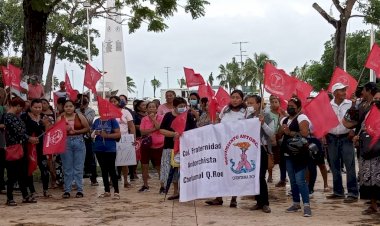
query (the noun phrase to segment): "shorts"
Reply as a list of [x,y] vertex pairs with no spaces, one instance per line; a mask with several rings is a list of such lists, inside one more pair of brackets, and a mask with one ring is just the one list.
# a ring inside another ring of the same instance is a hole
[[141,164],[149,164],[149,159],[155,167],[159,167],[161,164],[161,160],[163,149],[164,148],[156,148],[158,149],[152,148],[149,148],[145,149],[141,149]]

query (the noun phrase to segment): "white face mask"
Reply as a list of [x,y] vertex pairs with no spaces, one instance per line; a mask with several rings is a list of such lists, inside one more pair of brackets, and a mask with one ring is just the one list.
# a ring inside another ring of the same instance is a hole
[[254,113],[255,111],[254,107],[253,106],[249,106],[248,108],[247,106],[247,112],[250,113]]
[[180,114],[186,111],[187,110],[186,107],[182,107],[184,108],[177,108],[178,113],[180,113]]

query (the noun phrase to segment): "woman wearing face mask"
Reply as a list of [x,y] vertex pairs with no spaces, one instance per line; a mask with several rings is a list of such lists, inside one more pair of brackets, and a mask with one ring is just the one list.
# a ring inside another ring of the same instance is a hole
[[[160,128],[160,133],[165,136],[164,143],[163,151],[161,161],[161,174],[160,178],[162,183],[166,185],[171,167],[170,163],[172,150],[174,147],[174,139],[177,139],[181,136],[170,127],[172,123],[177,116],[187,111],[187,104],[186,100],[180,97],[176,97],[173,101],[174,111],[166,113],[162,121]],[[179,193],[178,178],[179,180],[178,170],[176,170],[173,179],[173,183],[174,191],[173,195],[168,198],[168,200],[173,200],[179,198]],[[190,130],[196,128],[196,124],[194,118],[192,114],[188,113],[186,122],[185,131]]]
[[301,195],[304,207],[304,217],[311,217],[311,211],[309,197],[309,190],[305,178],[306,169],[308,164],[309,154],[308,150],[301,151],[300,154],[295,155],[287,146],[287,141],[296,136],[299,135],[305,138],[309,136],[309,130],[310,122],[306,115],[301,113],[302,107],[301,102],[298,97],[293,97],[288,102],[287,112],[289,116],[281,120],[281,126],[278,133],[279,137],[283,136],[282,147],[286,162],[286,167],[290,182],[293,202],[292,206],[285,211],[289,213],[296,212],[301,209],[300,202],[300,195]]
[[200,109],[200,98],[198,94],[196,93],[191,93],[189,97],[189,102],[191,114],[193,114],[194,117],[196,121],[198,121],[200,116],[202,113],[202,111]]
[[260,109],[262,100],[261,96],[255,95],[247,96],[245,100],[247,106],[247,110],[249,114],[247,118],[259,118],[262,126],[260,131],[261,137],[261,148],[260,171],[260,195],[257,195],[256,198],[257,204],[252,207],[251,210],[261,210],[266,213],[272,212],[269,206],[268,189],[265,177],[268,166],[268,155],[272,152],[272,147],[270,141],[270,137],[274,135],[274,123],[272,119],[268,113],[264,113],[264,111]]
[[[33,136],[38,137],[40,136],[38,144],[35,146],[36,150],[38,166],[41,173],[41,177],[43,185],[43,197],[52,197],[48,192],[49,180],[49,169],[46,155],[43,155],[43,136],[41,136],[45,130],[50,124],[48,117],[42,114],[42,101],[38,99],[35,99],[31,101],[30,109],[27,113],[22,115],[21,118],[24,122],[26,126],[26,132],[28,136]],[[28,186],[32,194],[35,194],[36,191],[33,182],[33,175],[28,175]],[[27,153],[30,153],[34,147],[31,145],[24,145],[24,149],[27,150]],[[29,154],[25,157],[26,165],[31,164],[29,158],[28,159]]]
[[[242,91],[240,90],[235,90],[231,93],[230,98],[230,104],[223,108],[219,116],[221,123],[229,122],[233,121],[246,119],[249,114],[247,110],[247,106],[244,102],[244,95]],[[206,204],[211,205],[222,205],[223,201],[222,197],[218,197],[212,200],[208,200],[207,199]],[[232,208],[236,208],[237,206],[236,196],[233,196],[230,203],[230,207]]]
[[176,96],[176,93],[174,91],[170,90],[169,90],[165,92],[166,103],[162,104],[158,107],[157,113],[160,115],[164,115],[169,112],[170,112],[175,108],[173,104],[173,101]]
[[[366,131],[365,123],[363,123],[360,134],[354,137],[354,142],[359,142],[360,152],[361,157],[359,159],[359,172],[360,198],[364,200],[370,200],[370,206],[361,213],[364,215],[368,215],[375,214],[379,212],[378,207],[378,202],[380,199],[380,180],[378,179],[380,174],[380,140],[375,141],[372,147],[370,144],[374,138],[371,138]],[[377,107],[380,111],[380,91],[377,91],[373,98],[372,105]]]

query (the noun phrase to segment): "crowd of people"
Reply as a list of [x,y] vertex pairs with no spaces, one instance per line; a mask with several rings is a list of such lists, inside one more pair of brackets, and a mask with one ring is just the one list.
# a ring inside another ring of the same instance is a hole
[[[133,110],[127,107],[128,98],[124,95],[110,97],[108,101],[121,110],[122,114],[121,118],[104,120],[96,117],[95,112],[89,105],[89,96],[78,94],[76,100],[67,99],[62,82],[55,110],[51,107],[49,101],[43,98],[43,93],[30,86],[26,98],[17,94],[13,98],[5,89],[0,89],[0,187],[1,193],[7,194],[7,206],[17,206],[12,193],[16,186],[21,190],[23,203],[37,203],[32,175],[28,171],[30,164],[28,154],[33,148],[36,150],[38,167],[41,173],[43,196],[50,197],[49,189],[63,186],[62,198],[70,198],[74,186],[77,191],[75,197],[82,198],[85,194],[83,186],[83,178],[89,177],[93,186],[98,186],[97,177],[97,162],[99,163],[105,192],[99,198],[111,197],[120,200],[118,180],[123,180],[124,187],[130,187],[129,181],[138,179],[136,166],[115,167],[117,145],[122,134],[131,134],[140,142],[138,159],[141,164],[143,184],[138,192],[149,192],[149,162],[153,165],[159,176],[161,187],[157,193],[168,194],[168,185],[173,184],[173,194],[167,198],[171,200],[179,199],[179,169],[172,164],[174,143],[182,135],[172,129],[171,124],[179,114],[187,112],[185,131],[212,124],[257,118],[261,123],[260,133],[261,137],[260,194],[255,197],[257,203],[250,209],[270,213],[268,189],[267,183],[273,183],[274,179],[272,173],[275,165],[279,165],[280,173],[276,187],[284,187],[289,181],[291,189],[290,194],[294,203],[284,211],[291,213],[299,211],[303,205],[303,216],[308,217],[312,216],[310,200],[314,192],[314,186],[317,176],[317,167],[320,169],[324,184],[324,192],[330,192],[327,177],[327,164],[331,171],[333,180],[332,193],[325,197],[329,199],[343,199],[346,204],[355,202],[360,198],[370,200],[369,207],[364,210],[362,214],[372,214],[378,211],[377,203],[380,199],[380,149],[378,140],[371,145],[371,137],[367,134],[364,122],[372,106],[380,107],[380,93],[375,84],[370,82],[361,87],[350,100],[346,99],[346,86],[340,83],[333,85],[331,96],[331,105],[339,120],[339,125],[331,130],[323,139],[314,138],[312,123],[303,112],[301,100],[296,96],[288,100],[287,109],[281,109],[279,98],[272,95],[266,104],[260,95],[245,95],[241,90],[234,90],[230,95],[230,103],[218,113],[217,120],[211,121],[208,109],[209,100],[205,97],[201,98],[197,93],[191,93],[188,100],[176,96],[175,91],[167,91],[165,97],[167,102],[161,105],[159,100],[150,101],[134,100]],[[62,119],[66,120],[68,138],[65,153],[58,155],[44,155],[42,151],[44,132],[56,122]],[[205,201],[209,205],[223,205],[223,196]],[[342,181],[342,173],[345,169],[347,179],[346,194]],[[238,206],[237,197],[232,197],[230,207],[234,208]],[[21,157],[12,160],[10,156],[21,152]],[[299,147],[296,142],[305,142],[306,146]],[[114,190],[113,197],[110,189],[112,185]],[[358,163],[359,172],[355,171]],[[6,183],[4,169],[6,168]]]

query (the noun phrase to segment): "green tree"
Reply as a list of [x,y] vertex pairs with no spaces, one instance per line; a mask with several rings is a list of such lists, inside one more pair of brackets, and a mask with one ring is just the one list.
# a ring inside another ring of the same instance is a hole
[[186,80],[183,78],[179,79],[177,81],[180,88],[184,88],[182,87],[186,86]]
[[[334,56],[333,60],[334,66],[338,66],[343,68],[345,51],[345,44],[347,29],[348,22],[350,18],[357,17],[362,17],[366,23],[370,23],[380,25],[380,4],[378,0],[368,0],[364,1],[360,0],[347,0],[343,1],[337,0],[331,0],[333,5],[339,13],[338,18],[340,19],[335,19],[334,16],[327,12],[323,9],[316,3],[313,4],[313,8],[317,10],[317,11],[327,22],[333,26],[335,30],[333,46],[334,46]],[[352,15],[352,10],[356,4],[358,9],[362,13],[359,15]],[[330,7],[330,12],[332,12],[331,9]]]
[[[78,1],[60,0],[23,0],[22,4],[24,16],[23,21],[23,52],[22,56],[23,62],[23,74],[35,74],[42,78],[44,59],[44,55],[46,51],[46,40],[48,40],[48,34],[47,30],[49,17],[56,11],[62,10],[62,6],[66,3],[74,3]],[[142,23],[147,23],[147,31],[161,32],[168,28],[164,20],[169,17],[173,16],[179,7],[183,7],[186,13],[190,13],[193,19],[201,17],[205,15],[205,5],[210,4],[204,0],[190,0],[184,5],[180,5],[179,1],[175,0],[168,1],[154,0],[150,1],[140,0],[128,1],[130,0],[117,0],[115,8],[120,9],[126,7],[130,9],[129,14],[122,14],[127,18],[130,34],[140,28]],[[107,17],[111,14],[115,15],[110,11],[106,11],[104,7],[106,0],[91,0],[91,9],[89,9],[90,16],[94,18],[96,14],[99,17]],[[97,12],[95,9],[95,5],[101,6]],[[74,9],[69,4],[67,10]],[[82,8],[81,13],[85,13],[85,9]]]
[[242,85],[241,70],[239,64],[236,60],[234,56],[231,62],[227,62],[226,65],[221,65],[219,66],[220,74],[216,77],[220,82],[220,86],[222,86],[226,88],[231,92],[232,90],[237,88],[237,86]]
[[211,72],[208,78],[208,80],[207,80],[210,85],[210,86],[214,86],[213,85],[214,80],[213,73]]
[[134,93],[136,88],[135,82],[133,80],[130,76],[126,76],[127,86],[127,91],[130,93]]
[[155,78],[155,75],[153,80],[151,80],[151,84],[153,88],[154,94],[154,98],[156,98],[156,94],[155,96],[156,90],[157,88],[161,87],[161,82]]

